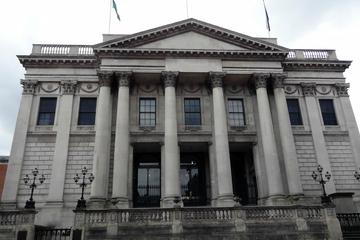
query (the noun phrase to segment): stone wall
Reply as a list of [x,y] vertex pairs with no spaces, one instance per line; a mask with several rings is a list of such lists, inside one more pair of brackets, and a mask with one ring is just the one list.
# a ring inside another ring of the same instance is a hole
[[39,174],[44,174],[45,178],[45,182],[37,187],[34,192],[34,200],[38,203],[45,202],[47,198],[50,183],[51,175],[52,164],[54,152],[55,144],[55,135],[33,135],[27,137],[24,156],[23,165],[21,170],[21,174],[19,187],[18,192],[18,204],[23,208],[24,202],[28,199],[30,195],[30,191],[29,187],[25,185],[23,179],[27,173],[30,177],[32,176],[31,172],[35,167],[39,169]]

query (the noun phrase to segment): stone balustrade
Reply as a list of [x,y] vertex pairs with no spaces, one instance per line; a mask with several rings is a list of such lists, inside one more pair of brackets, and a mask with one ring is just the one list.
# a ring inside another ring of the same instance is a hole
[[23,239],[30,240],[34,239],[34,235],[35,225],[34,225],[36,210],[0,210],[0,239]]
[[49,56],[53,55],[57,55],[66,56],[66,55],[71,56],[89,56],[94,55],[93,51],[93,47],[89,45],[72,45],[52,44],[33,44],[32,55],[49,55]]
[[287,57],[287,59],[292,59],[296,60],[300,59],[307,60],[338,60],[336,54],[335,50],[306,49],[291,49]]
[[[139,233],[152,235],[154,228],[159,228],[168,238],[174,234],[194,234],[201,231],[203,235],[210,234],[215,231],[219,234],[229,233],[229,229],[232,234],[251,236],[259,234],[256,229],[264,229],[264,234],[287,234],[291,237],[298,236],[307,236],[313,234],[329,239],[337,239],[337,233],[341,232],[339,223],[336,218],[335,211],[333,208],[326,208],[322,206],[279,206],[274,207],[268,206],[254,206],[250,207],[223,207],[217,208],[211,207],[161,208],[137,209],[117,209],[95,210],[85,210],[75,211],[75,224],[74,229],[79,229],[89,238],[98,231],[106,232],[106,235],[117,236],[134,236]],[[292,231],[287,232],[291,227]],[[230,235],[228,239],[233,239]]]

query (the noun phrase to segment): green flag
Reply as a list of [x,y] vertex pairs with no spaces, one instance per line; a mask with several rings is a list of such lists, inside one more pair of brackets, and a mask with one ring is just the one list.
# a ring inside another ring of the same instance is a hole
[[113,4],[113,7],[116,13],[118,21],[119,20],[120,22],[120,17],[118,13],[117,8],[115,1],[116,0],[112,0]]

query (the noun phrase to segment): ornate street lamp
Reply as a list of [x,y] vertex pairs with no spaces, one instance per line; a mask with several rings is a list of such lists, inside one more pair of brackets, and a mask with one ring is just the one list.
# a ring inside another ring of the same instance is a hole
[[[76,208],[77,210],[86,208],[86,201],[84,198],[84,190],[86,186],[92,183],[95,177],[94,177],[93,173],[91,173],[87,174],[88,170],[86,167],[82,167],[84,168],[81,170],[82,177],[79,176],[79,174],[75,174],[77,175],[73,178],[76,184],[80,186],[82,189],[81,198],[78,200]],[[88,179],[89,182],[86,182],[86,175],[88,175],[87,179]],[[79,182],[80,178],[82,178],[82,182]]]
[[[28,174],[27,173],[23,179],[25,184],[25,185],[29,186],[31,190],[31,194],[29,200],[27,200],[25,205],[25,209],[35,209],[35,201],[33,200],[33,196],[34,190],[37,186],[36,181],[37,175],[38,177],[39,172],[37,168],[35,168],[32,172],[33,177],[31,180]],[[38,179],[39,183],[38,185],[41,185],[45,180],[45,178],[43,174],[42,174],[40,178]]]
[[323,173],[322,175],[323,169],[324,168],[320,165],[318,165],[317,170],[318,173],[317,173],[314,171],[313,170],[312,177],[313,179],[321,184],[323,192],[323,196],[321,198],[321,202],[324,204],[330,204],[331,202],[331,200],[329,196],[327,196],[325,189],[325,184],[330,180],[331,176],[331,174],[327,171],[325,174],[325,180],[323,177]]
[[355,171],[354,176],[359,182],[360,180],[360,173],[359,173],[356,171]]

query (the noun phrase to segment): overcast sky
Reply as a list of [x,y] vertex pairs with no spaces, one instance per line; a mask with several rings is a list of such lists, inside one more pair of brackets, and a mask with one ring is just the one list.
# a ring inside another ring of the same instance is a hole
[[[33,43],[92,44],[101,43],[103,33],[108,33],[109,11],[110,4],[109,0],[12,0],[0,2],[0,106],[0,155],[9,155],[22,89],[19,82],[24,76],[24,70],[15,56],[19,54],[30,54]],[[360,0],[266,0],[271,26],[271,37],[277,37],[279,45],[290,48],[336,49],[338,58],[342,60],[353,60],[352,64],[345,74],[347,81],[351,84],[350,95],[358,124],[360,120],[360,53],[358,45],[360,34]],[[248,35],[256,37],[267,37],[264,12],[262,0],[188,0],[189,17],[194,18]],[[187,18],[186,9],[186,0],[116,0],[121,19],[119,23],[112,12],[111,33],[132,33],[174,22]]]

